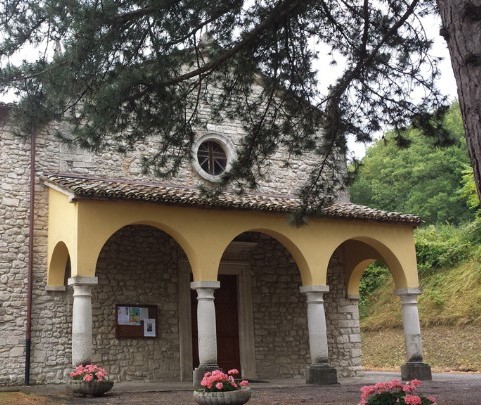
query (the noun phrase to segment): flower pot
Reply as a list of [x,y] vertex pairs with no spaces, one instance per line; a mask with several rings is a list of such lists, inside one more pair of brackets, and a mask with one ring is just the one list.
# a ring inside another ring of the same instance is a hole
[[89,382],[81,380],[70,380],[67,384],[68,388],[74,393],[85,395],[94,396],[101,396],[112,388],[115,382],[105,380],[101,381],[95,380]]
[[251,396],[251,392],[250,388],[243,388],[238,390],[232,391],[220,392],[216,392],[194,391],[193,395],[195,400],[197,404],[202,405],[242,405],[249,401]]

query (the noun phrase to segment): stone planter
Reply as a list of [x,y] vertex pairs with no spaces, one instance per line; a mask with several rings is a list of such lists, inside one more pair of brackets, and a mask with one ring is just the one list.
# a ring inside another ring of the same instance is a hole
[[202,405],[242,405],[249,401],[251,396],[251,392],[250,388],[242,388],[242,389],[233,391],[221,392],[216,392],[194,391],[193,395],[195,400],[197,404]]
[[99,381],[95,380],[90,382],[79,380],[71,380],[67,382],[67,386],[73,393],[77,393],[86,396],[100,396],[107,392],[113,387],[114,383],[113,381]]

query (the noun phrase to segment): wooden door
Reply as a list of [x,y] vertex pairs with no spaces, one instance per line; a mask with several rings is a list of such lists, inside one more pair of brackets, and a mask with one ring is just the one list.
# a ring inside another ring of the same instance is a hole
[[[237,287],[237,276],[233,275],[219,275],[220,289],[215,290],[216,325],[217,333],[217,358],[219,367],[225,371],[235,368],[241,371],[240,362],[239,337],[238,314]],[[192,319],[192,340],[194,367],[198,367],[199,363],[198,354],[197,314],[197,295],[196,291],[192,291],[191,297]]]

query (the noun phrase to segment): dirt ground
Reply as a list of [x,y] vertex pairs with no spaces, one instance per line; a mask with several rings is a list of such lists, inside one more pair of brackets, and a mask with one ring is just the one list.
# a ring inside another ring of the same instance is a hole
[[[422,327],[424,361],[431,365],[433,372],[481,372],[481,350],[479,350],[479,333],[480,327],[476,325],[448,326],[438,326]],[[405,361],[405,351],[404,334],[402,329],[385,329],[378,331],[362,331],[362,362],[365,369],[388,369],[395,370]]]
[[[33,393],[29,395],[22,394],[24,398],[11,398],[11,402],[2,402],[2,398],[6,399],[9,393],[0,393],[0,404],[11,405],[61,405],[119,405],[175,405],[194,404],[191,391],[166,391],[160,392],[146,391],[130,392],[116,391],[115,387],[111,392],[102,397],[94,398],[77,396],[66,392],[59,392],[43,395]],[[338,385],[324,386],[315,386],[301,385],[281,387],[271,387],[267,384],[252,384],[252,397],[248,405],[267,405],[322,404],[349,404],[358,405],[360,388],[368,382],[353,379]],[[470,405],[481,404],[481,374],[437,374],[432,381],[424,382],[418,391],[423,394],[436,397],[439,405]]]

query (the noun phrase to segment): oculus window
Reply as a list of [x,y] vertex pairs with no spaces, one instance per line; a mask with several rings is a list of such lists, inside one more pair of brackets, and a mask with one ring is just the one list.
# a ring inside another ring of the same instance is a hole
[[192,147],[192,162],[195,169],[200,176],[205,179],[212,182],[216,182],[220,181],[222,175],[229,170],[235,155],[235,149],[231,141],[224,136],[220,134],[209,132],[199,137]]
[[218,176],[225,172],[227,165],[227,155],[223,147],[217,142],[213,140],[208,140],[201,143],[197,151],[197,160],[199,165],[203,171],[210,175]]

